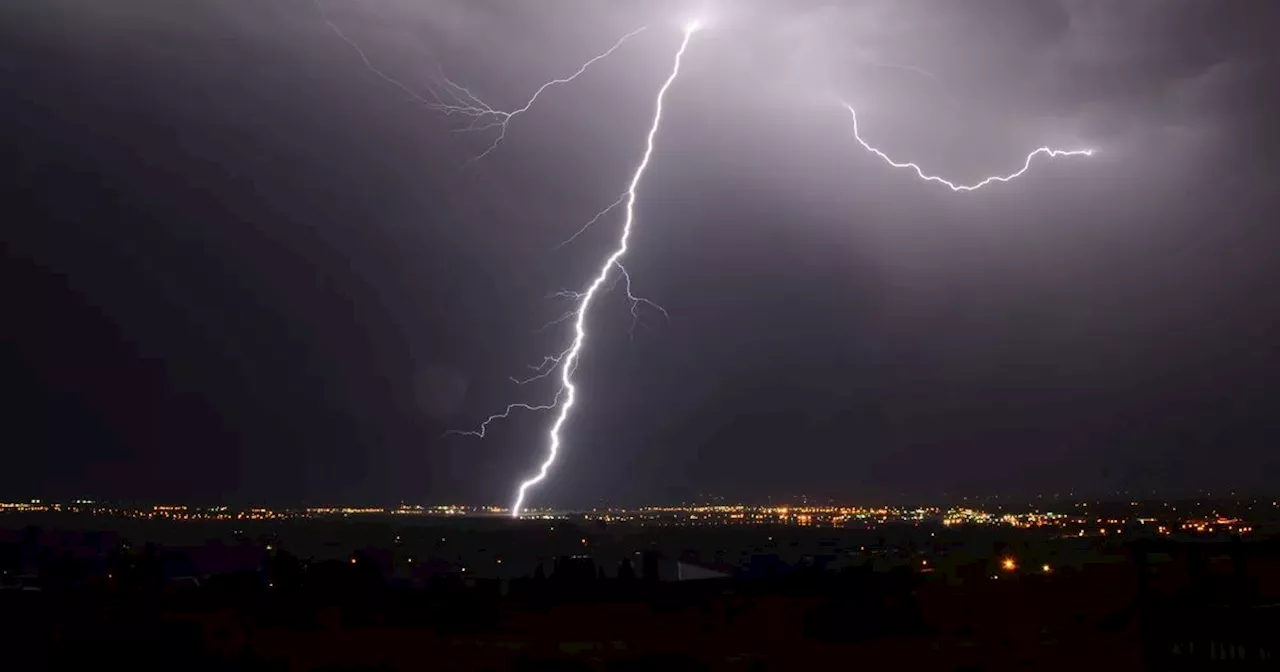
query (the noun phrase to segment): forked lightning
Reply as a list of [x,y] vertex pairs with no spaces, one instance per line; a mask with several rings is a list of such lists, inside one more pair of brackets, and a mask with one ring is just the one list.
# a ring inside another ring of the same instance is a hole
[[[624,282],[634,317],[639,303],[645,303],[664,313],[660,307],[631,293],[630,277],[620,262],[627,252],[634,224],[638,189],[653,155],[656,137],[661,124],[666,94],[680,74],[681,63],[692,38],[702,27],[701,20],[687,23],[670,72],[656,95],[654,113],[646,138],[644,151],[623,194],[559,246],[571,242],[602,217],[620,206],[624,208],[622,228],[615,248],[602,262],[594,278],[583,292],[560,292],[556,295],[578,302],[576,307],[545,326],[573,320],[573,339],[566,349],[531,366],[531,376],[510,379],[520,386],[559,373],[559,385],[551,402],[543,404],[514,403],[483,421],[476,430],[449,432],[484,438],[490,424],[518,410],[536,411],[555,410],[556,416],[548,432],[546,454],[535,475],[519,483],[510,511],[513,517],[520,517],[529,490],[544,480],[557,459],[562,443],[562,432],[576,402],[578,389],[572,380],[587,340],[587,322],[594,299],[620,281]],[[461,131],[499,130],[495,140],[474,159],[483,158],[496,149],[505,137],[511,121],[531,108],[543,92],[553,86],[570,82],[585,73],[592,65],[614,53],[630,38],[646,29],[641,28],[625,35],[606,51],[587,61],[570,76],[551,80],[539,87],[524,105],[511,110],[495,109],[467,89],[441,74],[440,91],[428,87],[426,98],[374,66],[361,48],[325,15],[325,20],[337,35],[355,49],[368,69],[430,109],[449,115],[459,115],[471,120]],[[1092,149],[1065,150],[1040,147],[1028,154],[1019,170],[1006,175],[993,175],[971,184],[961,184],[925,173],[917,163],[896,161],[866,141],[861,135],[856,112],[850,104],[842,103],[852,117],[854,139],[866,150],[893,167],[912,170],[919,179],[940,184],[955,192],[974,191],[997,182],[1008,182],[1024,174],[1039,154],[1051,158],[1093,155]],[[878,66],[910,69],[932,77],[931,73],[913,67],[873,62]]]
[[550,429],[547,457],[540,466],[538,473],[520,484],[511,510],[512,517],[519,517],[528,489],[544,480],[555,461],[562,441],[560,433],[575,403],[577,389],[572,379],[580,355],[586,341],[586,320],[592,303],[616,266],[624,274],[619,262],[626,253],[635,218],[635,207],[638,187],[650,162],[654,150],[655,138],[661,124],[664,100],[667,92],[679,74],[682,59],[693,35],[702,25],[696,21],[686,24],[682,41],[676,53],[672,70],[656,95],[654,117],[646,138],[644,153],[634,172],[626,192],[624,221],[617,247],[602,264],[595,278],[581,295],[574,325],[574,338],[570,347],[556,364],[561,375],[561,388],[557,394],[558,414]]
[[332,31],[355,51],[367,69],[381,79],[398,88],[416,102],[448,116],[458,115],[472,120],[460,131],[478,131],[498,129],[498,134],[487,148],[471,160],[476,161],[483,158],[495,150],[505,138],[510,123],[517,117],[529,111],[544,92],[551,87],[569,83],[581,76],[594,64],[612,54],[631,38],[647,29],[643,26],[619,38],[610,48],[586,61],[571,75],[550,80],[541,85],[522,106],[509,110],[505,110],[493,107],[474,94],[468,88],[454,82],[441,71],[437,87],[425,86],[425,96],[403,82],[389,75],[374,64],[360,45],[352,39],[329,17],[320,0],[312,0],[324,21]]

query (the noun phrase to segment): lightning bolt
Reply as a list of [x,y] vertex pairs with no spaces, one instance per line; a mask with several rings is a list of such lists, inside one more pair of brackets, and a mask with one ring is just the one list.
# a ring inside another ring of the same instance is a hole
[[554,86],[570,83],[582,75],[593,65],[621,48],[626,41],[644,31],[646,27],[642,26],[618,39],[610,48],[583,63],[576,72],[566,77],[553,79],[541,85],[522,106],[508,111],[495,108],[482,100],[467,88],[454,82],[441,72],[441,78],[448,87],[446,91],[455,102],[448,104],[442,102],[428,107],[448,115],[460,115],[469,117],[473,120],[464,130],[488,130],[496,127],[500,131],[488,148],[471,160],[476,161],[482,159],[497,148],[505,138],[510,123],[518,116],[528,111],[545,91]]
[[974,191],[994,182],[1008,182],[1024,174],[1030,167],[1035,156],[1043,155],[1053,158],[1072,156],[1092,156],[1093,149],[1069,150],[1054,149],[1044,146],[1036,149],[1027,155],[1021,168],[1012,174],[991,176],[973,184],[965,185],[957,184],[941,177],[926,174],[916,163],[894,161],[882,151],[869,144],[859,133],[857,115],[855,109],[847,103],[842,103],[852,116],[854,138],[863,148],[879,157],[891,166],[896,168],[913,170],[921,180],[942,184],[954,192],[965,192]]
[[[507,405],[503,411],[491,415],[487,418],[474,430],[447,430],[444,435],[472,436],[479,438],[484,438],[490,424],[496,421],[506,419],[514,412],[518,410],[533,411],[543,411],[555,409],[559,403],[560,393],[558,392],[552,402],[548,404],[537,405],[525,403],[514,403]],[[533,376],[529,381],[546,376],[547,374]],[[527,381],[516,381],[519,385]],[[550,370],[554,372],[554,367]]]
[[574,317],[574,335],[570,346],[560,354],[546,357],[538,364],[529,366],[535,373],[526,379],[512,379],[519,385],[546,377],[557,370],[560,375],[560,385],[553,401],[546,405],[513,404],[486,419],[477,430],[457,433],[483,437],[487,426],[517,410],[540,410],[557,409],[558,413],[548,432],[547,453],[536,474],[519,484],[511,511],[513,517],[519,517],[529,489],[543,481],[556,461],[562,442],[561,431],[568,420],[577,398],[577,388],[572,379],[587,338],[586,320],[596,297],[611,287],[606,285],[616,269],[625,284],[627,295],[632,302],[634,317],[638,303],[647,303],[662,311],[660,307],[634,295],[630,287],[630,277],[620,262],[628,250],[628,244],[635,220],[635,207],[639,185],[647,169],[654,151],[656,135],[661,125],[665,96],[679,74],[682,61],[692,37],[702,27],[698,21],[685,25],[682,41],[675,55],[673,67],[656,95],[653,120],[647,134],[643,155],[635,169],[623,197],[598,214],[587,226],[621,204],[624,208],[623,226],[615,249],[602,263],[594,279],[583,292],[563,292],[559,294],[579,300],[578,308],[562,316],[556,323]]
[[[546,456],[535,474],[518,485],[510,515],[520,517],[528,491],[545,479],[556,461],[563,442],[562,431],[577,401],[577,387],[572,380],[587,340],[586,322],[596,298],[623,282],[633,317],[632,330],[639,322],[639,307],[645,304],[666,315],[664,308],[632,293],[630,275],[622,265],[634,224],[638,189],[652,157],[661,122],[666,94],[680,74],[682,61],[694,34],[704,26],[697,20],[684,25],[683,36],[671,70],[656,95],[654,115],[646,137],[644,152],[624,192],[554,249],[570,244],[598,221],[621,206],[624,211],[622,227],[615,249],[605,258],[595,276],[584,291],[560,291],[555,296],[576,301],[578,306],[543,326],[540,331],[573,319],[573,337],[569,347],[530,366],[530,376],[509,379],[521,386],[559,374],[559,386],[549,403],[513,403],[486,418],[474,431],[452,430],[446,433],[484,438],[491,424],[520,411],[557,411],[556,417],[548,430]],[[422,94],[379,69],[357,43],[326,15],[319,0],[313,2],[332,31],[354,50],[371,73],[402,91],[415,102],[446,116],[458,116],[471,120],[457,131],[462,132],[497,130],[497,134],[485,150],[470,160],[479,161],[497,149],[506,137],[511,122],[531,109],[547,89],[575,81],[595,64],[616,52],[631,38],[647,29],[643,26],[619,38],[610,48],[586,61],[572,74],[543,83],[523,105],[509,110],[495,108],[466,87],[450,79],[441,69],[436,87],[427,86]],[[896,161],[867,142],[860,133],[856,111],[850,104],[841,102],[852,117],[854,138],[862,147],[894,168],[913,170],[922,181],[940,183],[954,192],[974,191],[995,182],[1008,182],[1028,172],[1034,159],[1042,154],[1050,158],[1093,155],[1092,149],[1066,150],[1041,147],[1029,153],[1020,169],[1007,175],[993,175],[973,184],[960,184],[925,173],[917,163]],[[861,58],[867,65],[911,71],[936,80],[934,73],[912,66]]]
[[558,250],[572,242],[584,233],[601,218],[612,211],[624,202],[628,195],[624,193],[616,200],[611,204],[599,212],[589,220],[577,231],[569,237],[555,246],[552,251]]
[[646,30],[645,26],[636,29],[618,39],[610,48],[586,61],[571,75],[550,80],[541,85],[523,105],[510,110],[495,108],[481,99],[468,88],[453,81],[440,70],[438,87],[427,86],[425,95],[386,73],[375,65],[361,46],[344,32],[330,17],[319,0],[312,1],[329,28],[355,51],[367,69],[376,76],[399,89],[413,100],[431,110],[450,116],[462,116],[472,120],[459,131],[482,131],[498,128],[498,134],[483,152],[472,158],[471,163],[480,160],[495,150],[505,138],[510,123],[517,117],[529,111],[547,89],[575,81],[595,64],[611,55],[631,38]]

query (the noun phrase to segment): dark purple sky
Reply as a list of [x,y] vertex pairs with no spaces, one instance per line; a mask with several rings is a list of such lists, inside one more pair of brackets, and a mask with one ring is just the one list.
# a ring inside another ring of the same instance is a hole
[[[575,82],[547,91],[478,169],[465,165],[493,136],[455,132],[461,121],[429,111],[371,73],[307,0],[262,3],[50,0],[0,8],[0,141],[6,149],[2,252],[4,422],[0,499],[32,496],[271,502],[508,502],[512,486],[542,458],[549,415],[522,414],[481,440],[439,438],[446,428],[469,428],[510,400],[544,401],[553,390],[506,381],[563,344],[567,330],[536,330],[566,308],[549,293],[584,286],[612,244],[619,220],[608,218],[566,248],[552,249],[622,191],[640,154],[657,92],[680,40],[679,24],[701,8],[716,22],[690,45],[641,193],[629,266],[637,292],[667,308],[634,331],[620,291],[599,301],[578,375],[582,395],[560,464],[531,504],[668,501],[707,492],[751,500],[805,493],[859,502],[992,493],[1105,492],[1119,488],[1279,490],[1280,268],[1277,10],[1270,3],[1131,0],[680,3],[325,0],[326,13],[388,74],[419,88],[444,71],[498,107],[518,107],[545,80],[565,75],[639,25],[651,27]],[[1019,181],[962,195],[922,182],[860,150],[837,97],[857,106],[864,136],[889,153],[961,182],[1010,171],[1037,145],[1097,148],[1094,158],[1039,162]],[[872,63],[918,66],[934,77]]]

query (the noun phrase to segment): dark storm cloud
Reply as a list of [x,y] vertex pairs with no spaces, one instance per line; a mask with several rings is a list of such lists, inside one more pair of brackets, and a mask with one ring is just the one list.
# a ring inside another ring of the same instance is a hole
[[[273,500],[505,500],[516,477],[539,459],[548,417],[522,414],[483,441],[438,439],[444,428],[468,427],[510,401],[543,401],[547,388],[510,386],[506,378],[561,347],[566,331],[537,328],[565,310],[548,292],[582,287],[618,230],[610,218],[559,251],[552,248],[618,195],[631,172],[684,19],[701,11],[716,23],[692,44],[642,190],[630,267],[638,292],[662,303],[672,319],[647,314],[636,332],[617,293],[602,301],[579,373],[583,395],[559,469],[536,501],[644,500],[708,490],[754,499],[803,491],[860,499],[962,492],[1271,484],[1277,303],[1274,225],[1276,12],[1270,4],[1101,0],[941,2],[549,2],[361,0],[190,3],[61,1],[4,8],[6,143],[16,149],[21,198],[5,241],[7,285],[44,288],[24,302],[5,359],[27,411],[6,440],[39,446],[0,487],[46,484],[57,493]],[[457,132],[459,120],[434,114],[373,74],[322,19],[328,15],[380,70],[421,92],[444,72],[496,106],[510,108],[642,24],[651,28],[571,85],[552,89],[478,168],[467,164],[493,137]],[[874,145],[962,181],[1009,169],[1038,144],[1095,147],[1095,158],[1038,163],[1019,183],[964,196],[926,186],[857,149],[840,97],[857,106]]]

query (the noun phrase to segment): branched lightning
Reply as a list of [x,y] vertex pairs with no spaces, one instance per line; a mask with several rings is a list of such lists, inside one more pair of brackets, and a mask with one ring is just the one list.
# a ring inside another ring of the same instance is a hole
[[571,236],[556,245],[553,250],[557,250],[571,243],[585,232],[600,219],[607,214],[623,203],[628,195],[624,193],[617,198],[614,202],[599,212],[589,220]]
[[[661,122],[666,94],[680,74],[682,60],[694,34],[703,26],[696,21],[684,25],[683,36],[670,71],[657,93],[652,121],[646,136],[644,151],[624,192],[553,249],[568,245],[607,215],[623,206],[622,227],[614,249],[603,261],[593,279],[583,291],[560,290],[551,296],[574,301],[574,307],[541,327],[538,332],[572,320],[574,333],[568,348],[528,366],[529,372],[525,377],[510,376],[511,383],[522,386],[559,374],[559,383],[549,403],[510,403],[501,411],[490,415],[473,430],[451,430],[445,433],[484,438],[492,422],[506,419],[518,411],[554,411],[556,415],[547,433],[546,455],[534,475],[518,484],[510,514],[519,518],[529,489],[544,481],[557,459],[562,443],[561,433],[577,401],[577,389],[573,378],[587,339],[587,318],[596,299],[622,283],[633,315],[632,332],[640,322],[640,307],[646,304],[666,316],[666,311],[660,306],[633,293],[630,275],[620,261],[627,253],[635,218],[638,187],[649,166]],[[398,89],[427,109],[466,120],[456,132],[496,131],[496,135],[484,151],[470,159],[477,162],[496,150],[505,139],[511,122],[531,109],[546,90],[576,80],[598,62],[620,49],[628,40],[647,29],[643,26],[619,38],[610,48],[583,63],[574,73],[542,83],[523,105],[507,110],[493,107],[468,88],[452,80],[441,70],[434,84],[423,85],[423,94],[379,69],[357,42],[346,35],[326,14],[320,0],[312,0],[330,29],[353,49],[370,72]],[[862,147],[892,167],[911,170],[923,181],[940,183],[954,192],[975,191],[994,182],[1008,182],[1026,173],[1036,157],[1042,154],[1050,158],[1093,155],[1092,149],[1064,150],[1041,146],[1027,155],[1021,168],[1011,174],[990,176],[972,184],[961,184],[925,173],[917,163],[896,161],[861,137],[856,110],[842,101],[853,121],[853,137]],[[935,74],[914,66],[875,60],[861,52],[858,59],[871,66],[909,71],[936,80]]]
[[1038,148],[1027,155],[1022,167],[1015,172],[1007,175],[991,176],[971,185],[959,185],[940,177],[925,174],[917,164],[910,162],[896,162],[880,150],[870,145],[859,133],[857,115],[853,107],[847,103],[842,103],[852,116],[854,138],[863,148],[879,157],[893,167],[913,170],[919,178],[925,181],[936,182],[944,185],[955,192],[964,192],[973,191],[994,182],[1008,182],[1022,175],[1029,169],[1034,158],[1042,154],[1052,158],[1067,156],[1092,156],[1093,149],[1073,150],[1052,149],[1046,146]]
[[[543,360],[539,364],[529,365],[527,367],[535,372],[532,375],[525,378],[518,378],[514,376],[509,377],[510,381],[517,385],[524,385],[545,378],[555,371],[557,366],[567,354],[567,350],[555,355],[544,356]],[[566,314],[572,316],[576,314],[576,311]]]
[[633,338],[635,327],[640,324],[640,305],[646,305],[661,313],[664,318],[670,318],[669,314],[663,307],[648,299],[635,295],[632,290],[631,283],[631,277],[629,273],[620,263],[615,263],[624,281],[624,287],[626,295],[631,305],[631,312],[633,319],[631,329],[629,333]]
[[471,436],[484,439],[489,425],[496,421],[506,419],[515,411],[520,410],[537,412],[555,409],[559,405],[560,393],[558,392],[550,404],[535,405],[521,402],[509,404],[501,412],[490,415],[474,430],[447,430],[444,435]]
[[524,104],[511,110],[505,110],[493,107],[481,99],[468,88],[450,79],[440,69],[438,89],[426,86],[427,97],[375,66],[361,46],[351,38],[329,17],[320,0],[313,1],[322,18],[332,31],[355,51],[367,69],[376,76],[401,90],[414,101],[430,109],[448,116],[460,116],[470,118],[470,122],[458,131],[482,131],[498,128],[498,134],[484,151],[470,160],[476,162],[494,151],[504,140],[510,123],[518,116],[529,111],[546,90],[555,86],[570,83],[582,75],[597,62],[610,56],[631,38],[646,30],[645,26],[636,29],[618,39],[610,48],[586,61],[571,75],[550,80],[542,84]]
[[441,73],[441,77],[446,85],[446,91],[455,102],[430,105],[432,109],[448,115],[459,115],[471,118],[471,122],[462,130],[475,131],[497,128],[499,132],[488,148],[471,160],[476,161],[482,159],[497,148],[505,138],[510,122],[531,108],[544,91],[554,86],[570,83],[586,72],[595,63],[611,55],[628,40],[647,29],[643,26],[619,38],[610,48],[583,63],[576,72],[568,76],[551,80],[541,85],[523,105],[512,110],[497,109],[482,100],[467,88],[456,83]]
[[603,262],[593,281],[580,293],[563,293],[579,300],[578,309],[568,314],[574,317],[574,336],[570,347],[558,355],[544,358],[540,364],[534,365],[535,375],[524,382],[544,377],[551,371],[560,371],[560,387],[552,403],[544,407],[516,404],[487,419],[478,430],[469,434],[482,436],[488,423],[506,416],[516,409],[539,410],[557,407],[558,413],[549,431],[547,455],[534,476],[520,483],[511,510],[512,517],[519,517],[528,490],[545,479],[556,459],[562,442],[560,431],[568,419],[576,400],[577,389],[573,381],[573,376],[587,337],[586,321],[593,302],[605,286],[616,267],[626,285],[628,298],[632,301],[634,317],[636,305],[643,302],[662,310],[654,304],[634,295],[630,288],[630,277],[620,263],[626,253],[635,218],[635,207],[638,187],[652,158],[656,135],[661,123],[665,95],[679,74],[682,60],[692,36],[701,27],[696,22],[685,26],[683,38],[675,56],[672,70],[657,93],[653,120],[647,135],[644,153],[634,172],[623,198],[596,216],[595,220],[625,200],[623,227],[616,248]]

